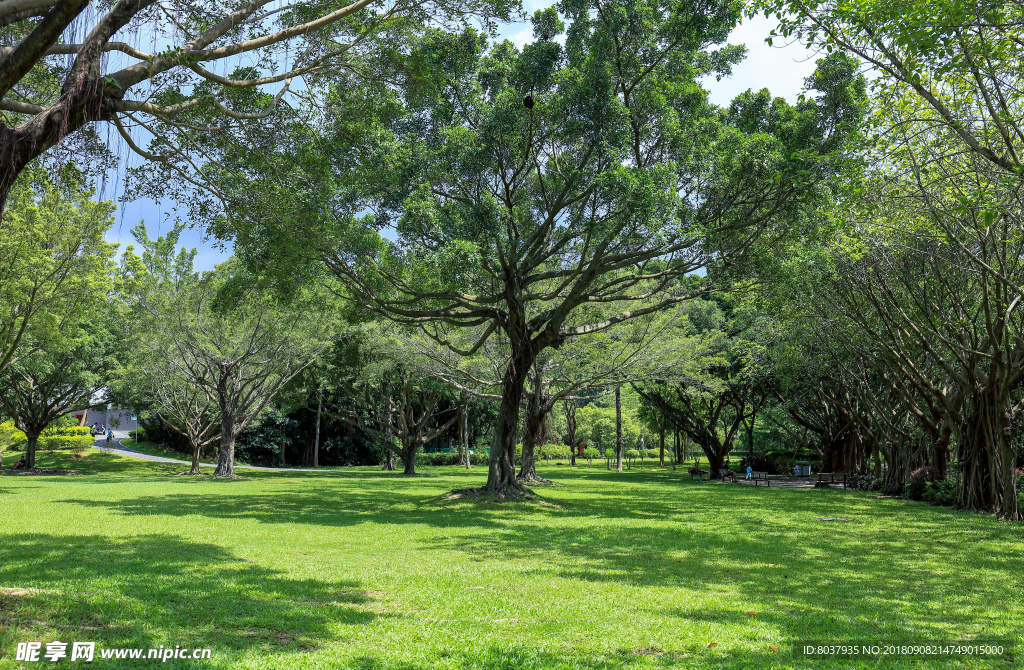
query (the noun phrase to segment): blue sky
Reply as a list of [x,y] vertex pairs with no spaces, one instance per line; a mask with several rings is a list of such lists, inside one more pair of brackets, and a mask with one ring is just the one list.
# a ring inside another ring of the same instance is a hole
[[[815,67],[814,54],[798,44],[779,46],[780,40],[775,41],[776,46],[770,47],[763,42],[774,26],[775,21],[759,16],[745,20],[730,36],[730,44],[747,44],[748,57],[734,69],[733,76],[717,82],[712,78],[705,82],[712,102],[725,106],[738,94],[748,89],[759,90],[767,87],[773,95],[783,97],[793,102],[802,91],[804,79],[812,73]],[[167,231],[171,226],[174,219],[176,203],[170,200],[156,201],[147,199],[119,204],[115,225],[107,235],[108,241],[120,243],[122,248],[133,241],[129,231],[144,219],[150,236],[154,237]],[[201,229],[189,229],[182,237],[181,244],[199,249],[196,264],[197,269],[206,270],[225,259],[229,253],[216,248],[215,243],[205,239]],[[507,25],[499,32],[520,46],[531,40],[532,30],[529,22]],[[116,199],[123,189],[118,176],[111,174],[102,197]],[[123,147],[115,149],[128,166],[137,165],[142,159]],[[524,6],[528,14],[553,4],[548,0],[525,0]],[[112,141],[121,141],[114,133]]]

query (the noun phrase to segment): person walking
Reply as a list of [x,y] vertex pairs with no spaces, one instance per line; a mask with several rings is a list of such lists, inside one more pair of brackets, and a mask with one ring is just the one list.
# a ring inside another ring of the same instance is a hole
[[113,437],[113,433],[112,429],[109,429],[107,433],[106,442],[108,445],[112,443]]

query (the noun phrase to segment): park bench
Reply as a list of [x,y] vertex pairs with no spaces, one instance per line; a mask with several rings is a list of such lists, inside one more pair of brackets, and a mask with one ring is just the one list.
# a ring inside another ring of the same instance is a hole
[[730,479],[730,470],[727,468],[720,468],[719,473],[720,477],[723,482],[730,480],[736,483],[735,474]]
[[768,473],[764,471],[752,471],[751,475],[751,479],[756,487],[759,483],[763,482],[766,486],[770,487],[770,481],[768,478]]
[[847,473],[833,473],[819,472],[817,476],[815,487],[829,487],[833,484],[842,483],[844,490],[847,486]]
[[691,482],[695,477],[699,480],[703,479],[709,479],[710,476],[708,472],[701,470],[698,468],[690,468],[689,473],[691,477]]

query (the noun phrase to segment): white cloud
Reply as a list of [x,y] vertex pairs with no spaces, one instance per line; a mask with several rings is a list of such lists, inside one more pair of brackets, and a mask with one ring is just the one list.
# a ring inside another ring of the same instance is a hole
[[760,14],[751,19],[747,19],[730,34],[729,44],[745,44],[748,49],[747,58],[733,69],[733,75],[716,82],[714,77],[704,78],[703,85],[709,92],[711,101],[722,106],[728,105],[735,96],[749,89],[758,90],[766,88],[776,97],[782,97],[793,103],[803,90],[803,82],[815,69],[816,54],[797,43],[785,43],[784,38],[774,38],[775,46],[769,46],[764,42],[777,22]]

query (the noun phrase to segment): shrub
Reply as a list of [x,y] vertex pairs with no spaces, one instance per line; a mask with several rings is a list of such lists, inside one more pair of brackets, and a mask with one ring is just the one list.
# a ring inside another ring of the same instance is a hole
[[1017,475],[1016,484],[1018,494],[1024,493],[1024,468],[1018,468],[1016,472]]
[[606,458],[608,467],[610,469],[610,462],[616,458],[615,450],[612,448],[607,448],[604,452],[604,457]]
[[646,457],[656,460],[660,458],[660,451],[657,449],[647,449],[645,453],[646,453]]
[[51,451],[58,450],[69,450],[78,453],[83,452],[95,443],[92,436],[87,435],[51,435],[40,437],[41,448]]
[[15,440],[15,434],[20,433],[14,426],[13,422],[0,423],[0,450],[4,449],[11,445]]
[[542,456],[545,460],[552,459],[570,459],[570,451],[568,446],[552,443],[546,443],[538,447],[538,454]]
[[912,472],[906,488],[906,494],[909,499],[918,501],[922,500],[925,493],[927,482],[935,482],[940,480],[939,472],[937,468],[930,466],[925,466]]
[[927,482],[925,490],[923,494],[923,499],[933,505],[940,506],[954,506],[957,501],[957,488],[956,484],[953,480],[945,479],[946,480],[931,481]]
[[629,449],[625,451],[624,455],[627,460],[628,467],[632,467],[632,463],[638,458],[640,458],[640,451],[636,449]]
[[458,452],[450,452],[424,453],[422,452],[417,454],[416,459],[417,464],[423,465],[438,466],[459,465]]
[[41,437],[64,436],[87,436],[91,435],[90,428],[86,426],[52,426],[43,431]]
[[873,475],[869,474],[856,473],[849,477],[847,483],[847,487],[854,490],[873,491],[880,491],[885,481],[879,478],[877,480]]
[[771,474],[783,474],[773,453],[756,454],[751,457],[745,457],[740,460],[740,470],[743,471],[749,466],[754,471],[762,471]]
[[583,452],[583,457],[587,459],[589,467],[592,467],[592,459],[600,457],[600,453],[597,448],[591,447],[587,447]]
[[[449,452],[427,453],[421,452],[416,455],[416,465],[433,466],[452,466],[463,465],[464,461],[460,460],[459,455],[457,451]],[[470,454],[470,461],[472,465],[486,465],[488,462],[488,454],[484,453],[476,452]]]
[[904,495],[906,491],[906,487],[902,482],[896,481],[887,482],[883,480],[881,487],[878,489],[882,494],[892,496],[900,496]]
[[27,443],[27,439],[24,433],[16,428],[13,422],[9,421],[4,423],[0,424],[0,448],[24,449]]

